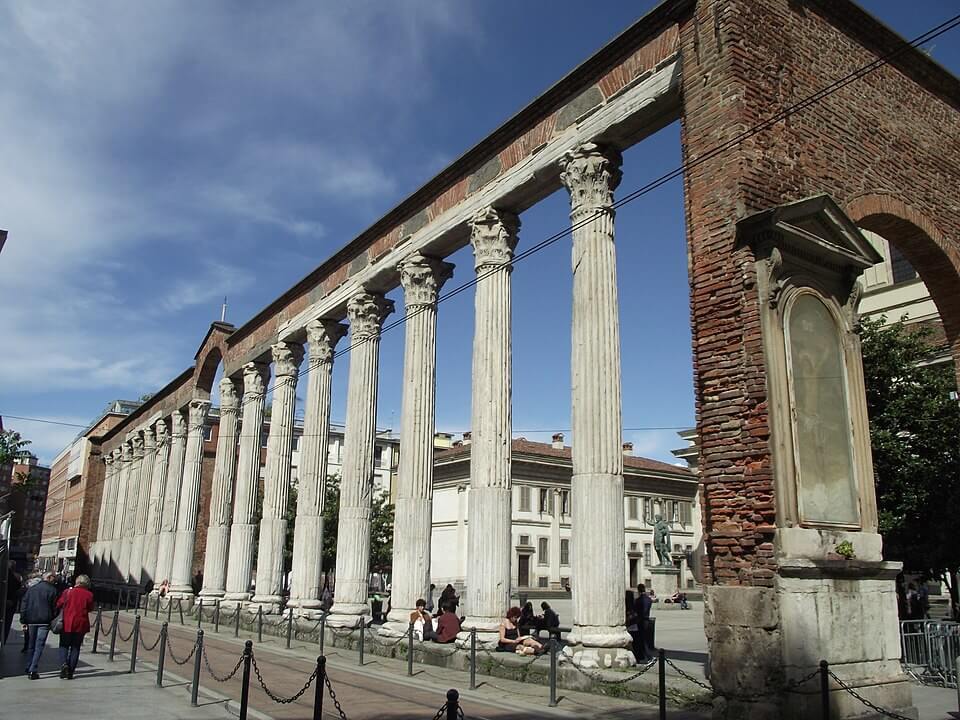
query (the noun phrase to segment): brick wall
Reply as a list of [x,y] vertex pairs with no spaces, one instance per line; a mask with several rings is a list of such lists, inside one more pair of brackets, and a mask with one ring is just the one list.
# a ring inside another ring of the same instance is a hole
[[[960,184],[960,119],[955,82],[924,68],[926,60],[910,55],[898,68],[884,67],[817,104],[691,169],[685,178],[696,396],[702,455],[704,528],[708,551],[707,577],[720,584],[771,585],[773,576],[774,493],[756,284],[749,250],[734,251],[735,222],[749,213],[826,191],[857,220],[876,221],[918,269],[938,305],[956,358],[959,354],[960,296],[957,292],[960,263],[960,209],[952,195]],[[682,29],[684,110],[682,119],[685,161],[695,161],[710,149],[874,59],[890,38],[846,2],[824,6],[813,0],[704,0]],[[882,216],[893,211],[907,215],[899,225]]]

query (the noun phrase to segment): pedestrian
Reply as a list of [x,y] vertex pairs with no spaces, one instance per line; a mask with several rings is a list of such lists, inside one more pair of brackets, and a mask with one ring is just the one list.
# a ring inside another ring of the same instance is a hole
[[333,604],[333,594],[328,584],[325,585],[321,594],[321,610],[328,613]]
[[82,574],[77,576],[74,587],[63,592],[57,602],[57,607],[63,610],[63,628],[60,635],[59,649],[61,662],[60,677],[72,680],[78,663],[80,649],[84,636],[90,629],[89,613],[94,610],[94,601],[90,586],[90,578]]
[[459,604],[459,598],[453,585],[448,583],[442,592],[440,597],[439,604],[441,607],[449,604],[452,602],[455,609]]
[[3,635],[3,645],[7,643],[13,616],[16,612],[20,600],[22,589],[22,579],[11,564],[8,568],[8,574],[6,590],[5,605],[4,625],[2,629]]
[[521,636],[526,636],[531,635],[534,631],[538,629],[537,617],[534,613],[532,602],[528,601],[523,605],[518,623],[519,632]]
[[553,634],[559,626],[560,622],[558,613],[545,601],[541,603],[542,616],[542,628],[547,630],[548,634],[549,635]]
[[426,599],[426,610],[432,614],[434,610],[434,592],[436,588],[436,584],[430,583],[428,593]]
[[646,662],[649,658],[647,648],[647,633],[649,624],[652,601],[645,588],[645,584],[639,584],[637,588],[637,596],[634,601],[632,612],[628,618],[628,630],[632,639],[632,649],[637,662]]
[[29,663],[25,670],[26,674],[33,680],[39,679],[38,666],[48,636],[50,623],[54,619],[57,594],[55,586],[56,576],[53,572],[47,572],[39,583],[28,589],[21,600],[20,607],[21,624],[26,625],[29,639],[27,656]]

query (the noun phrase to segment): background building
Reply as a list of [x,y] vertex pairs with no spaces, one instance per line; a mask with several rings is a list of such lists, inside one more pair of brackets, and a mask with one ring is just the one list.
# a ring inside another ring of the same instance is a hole
[[37,456],[25,451],[18,454],[14,463],[3,468],[3,476],[0,480],[0,495],[5,505],[2,512],[12,511],[14,513],[10,540],[10,562],[22,572],[29,572],[35,568],[36,560],[40,550],[44,513],[50,475],[50,468],[39,465]]

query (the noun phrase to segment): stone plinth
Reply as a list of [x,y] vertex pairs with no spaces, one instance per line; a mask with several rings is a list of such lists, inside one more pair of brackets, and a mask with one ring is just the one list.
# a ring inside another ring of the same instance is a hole
[[648,590],[653,590],[656,596],[662,604],[665,599],[670,597],[679,589],[680,575],[680,570],[674,566],[656,566],[648,569],[650,580],[650,586]]

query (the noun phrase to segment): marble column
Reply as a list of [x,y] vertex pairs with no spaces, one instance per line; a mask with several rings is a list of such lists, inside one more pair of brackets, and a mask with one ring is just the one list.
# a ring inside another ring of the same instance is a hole
[[269,365],[251,362],[243,366],[243,383],[244,389],[241,404],[241,428],[239,436],[239,453],[228,558],[226,591],[224,596],[226,600],[241,602],[249,600],[253,559],[253,546],[256,530],[254,520],[260,471],[261,434],[263,422],[265,389],[269,380]]
[[171,445],[163,496],[158,544],[155,583],[155,592],[165,580],[169,582],[171,573],[175,542],[179,499],[183,470],[187,430],[187,421],[182,410],[176,410],[171,415]]
[[156,452],[156,441],[154,431],[150,426],[143,430],[142,437],[143,445],[137,484],[138,488],[135,516],[132,530],[134,534],[131,553],[130,572],[133,584],[142,585],[146,582],[144,571],[144,548],[146,537],[147,519],[153,469]]
[[189,402],[187,437],[184,458],[183,477],[180,490],[177,518],[174,555],[171,573],[171,596],[183,599],[192,599],[194,595],[192,583],[193,565],[203,460],[203,428],[210,406],[210,401],[196,398]]
[[369,614],[368,591],[371,503],[373,488],[380,330],[384,320],[393,310],[393,303],[380,294],[361,292],[348,302],[347,310],[351,334],[351,346],[345,435],[339,509],[335,596],[328,623],[334,626],[355,627]]
[[425,598],[429,590],[431,553],[434,434],[435,429],[437,296],[444,283],[452,276],[453,265],[418,253],[402,263],[399,269],[406,311],[403,387],[400,435],[403,443],[396,489],[392,574],[391,610],[382,632],[399,636],[406,635],[410,616],[418,598]]
[[512,364],[511,277],[513,253],[518,240],[519,218],[513,213],[488,207],[474,215],[470,224],[476,271],[480,279],[476,286],[472,376],[470,492],[468,499],[467,554],[467,581],[465,593],[466,630],[476,628],[481,645],[495,644],[499,625],[510,604],[511,582],[511,517]]
[[164,485],[166,478],[169,461],[171,443],[166,421],[162,418],[157,421],[155,426],[156,450],[151,478],[149,504],[143,554],[144,582],[158,583],[157,576],[157,555],[164,495]]
[[131,479],[134,462],[133,444],[129,438],[121,447],[121,460],[120,477],[114,521],[114,531],[112,543],[114,555],[117,559],[117,569],[116,580],[125,585],[128,581],[131,540],[128,534],[129,530],[128,509],[128,498],[131,493]]
[[107,453],[103,456],[104,466],[104,478],[97,532],[97,561],[95,569],[95,576],[99,579],[107,579],[110,575],[110,555],[109,551],[112,526],[113,504],[112,497],[115,479],[115,465],[112,453]]
[[319,617],[322,574],[323,522],[322,514],[328,467],[331,389],[334,351],[339,340],[346,334],[347,326],[332,320],[313,320],[306,327],[309,352],[309,368],[303,432],[301,440],[298,473],[297,513],[294,530],[294,548],[291,579],[291,591],[287,606],[296,608],[299,615],[310,618]]
[[215,598],[224,596],[226,586],[227,555],[230,541],[230,530],[233,487],[237,463],[237,439],[239,402],[235,380],[225,376],[220,382],[220,413],[216,457],[212,484],[210,508],[205,553],[202,596]]
[[624,629],[624,536],[620,342],[614,230],[613,193],[621,180],[620,154],[589,142],[568,153],[561,162],[561,179],[571,199],[573,291],[572,334],[572,555],[571,560],[573,624],[566,652],[583,667],[633,665],[629,636]]
[[292,467],[293,432],[297,382],[300,364],[303,358],[303,348],[301,344],[280,342],[271,347],[274,366],[274,379],[264,483],[264,493],[259,533],[254,604],[260,605],[265,613],[279,612],[283,600],[284,582],[284,550],[287,528],[286,514],[288,506]]

